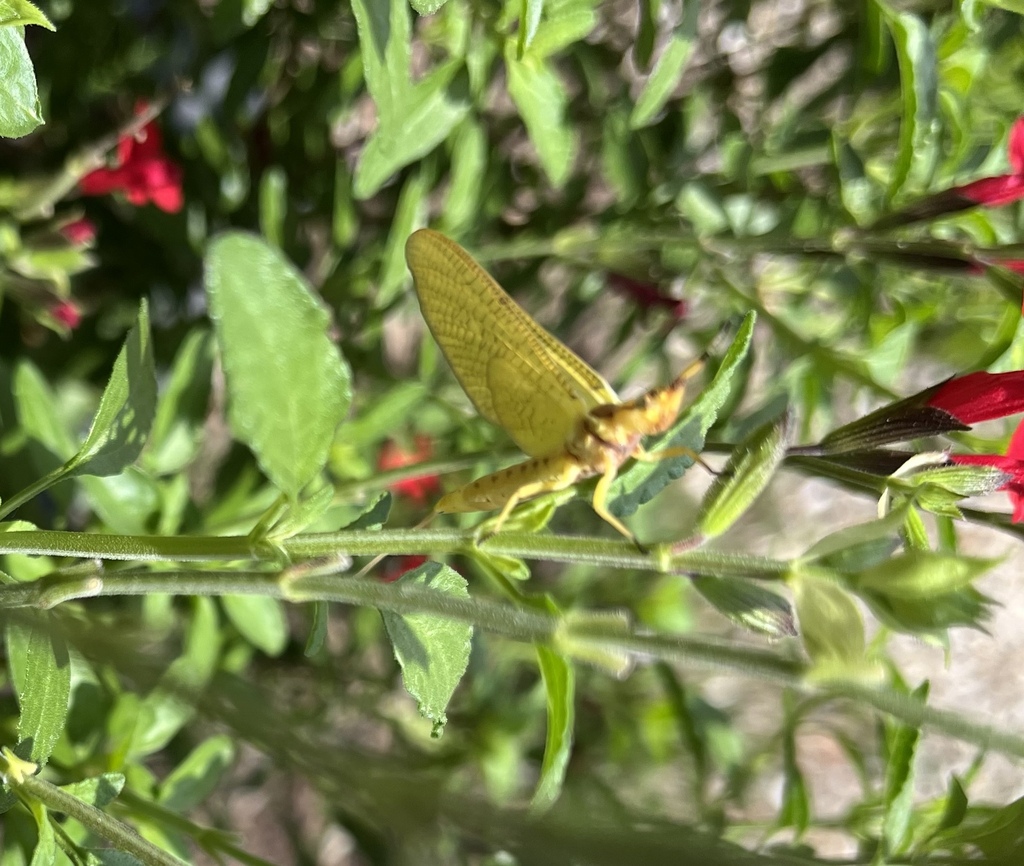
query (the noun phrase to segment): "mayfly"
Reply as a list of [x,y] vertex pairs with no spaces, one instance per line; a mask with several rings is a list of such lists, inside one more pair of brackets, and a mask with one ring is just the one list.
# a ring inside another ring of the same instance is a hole
[[481,478],[444,496],[434,507],[435,514],[500,510],[493,529],[497,532],[518,503],[544,493],[565,489],[583,480],[599,475],[591,503],[597,514],[625,536],[637,542],[632,532],[608,510],[608,492],[621,466],[630,459],[653,461],[684,455],[699,459],[690,448],[671,448],[652,453],[643,450],[642,439],[666,431],[681,409],[688,381],[700,371],[703,358],[691,363],[670,384],[623,403],[602,376],[531,318],[463,248],[437,231],[422,228],[407,238],[406,258],[425,320],[459,382],[482,416],[505,430],[530,459]]

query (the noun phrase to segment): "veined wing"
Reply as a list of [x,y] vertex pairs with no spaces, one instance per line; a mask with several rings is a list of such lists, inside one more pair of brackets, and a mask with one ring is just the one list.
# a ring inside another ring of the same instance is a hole
[[573,352],[538,325],[463,248],[446,237],[432,230],[420,229],[408,238],[405,255],[412,274],[423,315],[462,387],[484,418],[505,428],[523,451],[535,457],[549,454],[561,448],[581,417],[597,405],[620,402],[605,380]]

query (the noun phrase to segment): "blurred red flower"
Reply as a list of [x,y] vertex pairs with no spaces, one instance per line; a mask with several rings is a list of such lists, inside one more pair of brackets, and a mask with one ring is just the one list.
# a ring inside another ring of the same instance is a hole
[[422,555],[404,555],[399,557],[389,557],[380,575],[380,580],[387,583],[396,581],[406,573],[418,567],[427,561],[427,557]]
[[996,468],[1006,476],[1006,480],[997,489],[1007,491],[1013,507],[1012,521],[1016,523],[1024,522],[1024,421],[1017,428],[1010,440],[1006,455],[992,455],[950,454],[949,459],[952,463],[963,465],[978,465]]
[[82,316],[80,308],[72,301],[68,300],[64,300],[56,303],[50,307],[49,312],[53,318],[68,329],[73,330],[80,324]]
[[167,213],[175,213],[183,207],[182,169],[163,152],[160,129],[154,121],[149,123],[134,136],[124,136],[118,142],[117,167],[98,169],[84,176],[78,184],[83,195],[103,195],[120,190],[131,204],[140,206],[150,202]]
[[81,218],[65,224],[59,230],[61,235],[71,243],[77,246],[84,246],[92,243],[96,236],[96,228],[92,221],[86,218]]
[[640,308],[645,310],[655,308],[666,309],[673,320],[678,321],[684,318],[688,311],[688,306],[685,300],[678,299],[667,295],[655,284],[638,280],[618,273],[610,272],[607,276],[607,284],[619,293],[630,299]]
[[[414,440],[415,450],[407,451],[393,440],[387,440],[382,447],[377,460],[377,469],[384,471],[414,465],[430,458],[433,452],[431,441],[427,436],[417,435]],[[440,487],[439,476],[435,473],[410,476],[394,483],[389,487],[398,495],[405,496],[418,503],[422,503],[432,494],[438,491]]]

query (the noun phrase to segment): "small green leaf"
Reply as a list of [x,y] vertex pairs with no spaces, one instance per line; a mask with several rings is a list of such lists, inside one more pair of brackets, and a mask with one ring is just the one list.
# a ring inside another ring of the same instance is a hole
[[539,59],[543,59],[562,51],[590,34],[598,23],[597,0],[545,0],[545,16],[528,52]]
[[809,548],[804,555],[805,560],[836,571],[854,571],[870,567],[888,559],[898,546],[906,512],[905,508],[892,510],[883,518],[841,529],[828,535]]
[[233,231],[213,240],[206,257],[206,287],[224,366],[230,399],[229,418],[235,436],[252,449],[265,473],[275,485],[293,499],[324,468],[334,433],[351,402],[350,371],[328,334],[330,316],[301,275],[280,253],[255,236]]
[[865,652],[864,626],[860,612],[850,595],[838,585],[825,578],[798,573],[792,581],[801,636],[806,650],[821,675],[827,677],[837,673],[842,675],[863,664]]
[[281,166],[271,166],[265,172],[260,182],[259,193],[259,206],[260,228],[262,234],[270,244],[280,249],[284,247],[284,221],[287,214],[287,176]]
[[361,529],[371,531],[380,530],[387,522],[393,502],[393,495],[388,491],[384,491],[364,509],[362,513],[350,523],[343,526],[347,530]]
[[[402,669],[405,688],[418,702],[420,713],[433,722],[432,736],[439,738],[447,721],[445,710],[468,665],[473,630],[472,625],[427,614],[399,615],[382,611],[383,620],[397,660]],[[413,586],[463,598],[469,597],[466,581],[455,570],[434,562],[429,562],[399,577],[398,585]]]
[[561,188],[567,180],[571,171],[574,153],[574,136],[565,119],[568,98],[563,82],[552,68],[532,52],[526,55],[521,61],[516,59],[515,43],[510,40],[505,49],[508,91],[522,118],[546,175],[554,188]]
[[[911,830],[911,821],[913,816],[914,758],[921,729],[909,725],[901,724],[896,726],[891,736],[886,772],[884,799],[885,813],[882,827],[888,853],[896,854],[905,850]],[[927,700],[928,687],[926,682],[911,695],[923,704]]]
[[704,539],[716,538],[732,526],[752,505],[765,488],[785,456],[790,436],[792,415],[787,411],[779,420],[761,426],[735,448],[725,468],[717,476],[703,499],[697,521],[697,535]]
[[927,26],[920,18],[909,12],[898,12],[879,2],[895,44],[900,75],[903,110],[897,156],[893,163],[888,192],[890,198],[900,191],[908,177],[915,158],[919,160],[933,156],[934,146],[933,127],[936,121],[938,101],[938,77],[935,45]]
[[115,362],[110,379],[101,397],[100,403],[85,441],[77,453],[65,466],[64,473],[67,477],[82,475],[104,476],[115,475],[134,462],[144,447],[155,415],[156,397],[156,381],[147,303],[142,301],[137,320]]
[[479,214],[479,203],[484,189],[484,177],[487,166],[487,139],[482,125],[473,118],[466,118],[455,134],[452,146],[449,187],[440,222],[443,231],[450,236],[460,236],[473,222]]
[[635,130],[650,125],[656,118],[672,95],[681,78],[693,49],[696,33],[697,14],[700,8],[700,2],[684,2],[683,20],[660,55],[631,112],[629,126]]
[[375,306],[382,308],[389,306],[407,283],[408,273],[404,252],[407,239],[414,229],[423,224],[426,208],[425,198],[428,192],[427,173],[422,169],[410,175],[404,184],[395,210],[383,256]]
[[211,737],[200,744],[165,778],[160,787],[157,800],[162,806],[177,812],[185,812],[198,806],[212,793],[235,758],[235,747],[231,738],[224,734]]
[[96,807],[101,808],[113,801],[120,793],[125,784],[125,776],[120,773],[109,772],[74,783],[60,786],[62,791],[84,802]]
[[772,638],[790,637],[797,634],[792,608],[785,598],[753,582],[734,578],[721,578],[710,576],[694,576],[691,580],[694,589],[722,614],[738,625]]
[[40,765],[45,765],[65,727],[69,705],[71,671],[67,648],[60,637],[47,628],[43,619],[30,626],[11,623],[7,630],[7,653],[20,709],[18,728],[19,744],[25,744],[26,751],[22,756]]
[[521,59],[534,40],[540,23],[544,5],[544,0],[520,0],[520,14],[517,49],[519,59]]
[[37,822],[38,833],[36,846],[29,866],[53,866],[57,861],[57,846],[56,835],[50,819],[49,811],[41,802],[31,802],[30,809]]
[[547,730],[544,754],[539,782],[531,802],[531,808],[536,811],[544,811],[554,804],[561,791],[572,748],[575,714],[574,710],[575,678],[573,669],[568,660],[548,647],[537,645],[536,650],[545,689],[547,710]]
[[288,638],[288,626],[280,600],[266,596],[250,595],[224,595],[221,600],[227,616],[247,641],[271,657],[279,656],[287,646]]
[[0,68],[3,72],[3,86],[0,90],[0,137],[19,138],[27,135],[43,124],[42,114],[34,71],[24,40],[24,31],[21,26],[0,27]]
[[41,10],[28,0],[0,0],[0,27],[9,26],[19,26],[36,25],[41,26],[51,31],[56,31],[55,27]]
[[[706,387],[676,422],[649,450],[655,452],[660,449],[683,446],[698,452],[702,449],[706,434],[717,418],[718,412],[730,396],[732,382],[748,351],[756,315],[747,313],[711,384]],[[633,514],[639,506],[649,501],[693,465],[693,459],[684,456],[655,463],[637,462],[618,477],[612,487],[610,499],[612,513],[621,518]]]

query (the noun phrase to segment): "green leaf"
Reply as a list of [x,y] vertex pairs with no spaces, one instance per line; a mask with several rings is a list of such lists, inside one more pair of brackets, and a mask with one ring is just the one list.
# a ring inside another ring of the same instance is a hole
[[[895,854],[905,850],[910,837],[913,814],[914,771],[914,758],[921,731],[918,727],[900,724],[892,734],[886,770],[884,799],[885,813],[883,821],[883,833],[888,853]],[[928,687],[926,682],[911,694],[922,704],[927,700]]]
[[545,16],[528,52],[539,59],[543,59],[560,52],[589,35],[598,23],[597,6],[596,0],[545,0]]
[[60,786],[62,791],[84,802],[96,807],[101,808],[113,801],[120,793],[124,786],[126,780],[124,775],[120,773],[109,772],[74,783]]
[[855,571],[876,565],[890,557],[900,543],[900,535],[907,509],[902,508],[891,511],[883,518],[841,529],[828,535],[809,548],[804,555],[805,561],[814,562],[823,567],[839,571]]
[[888,192],[890,198],[897,194],[907,180],[914,160],[930,156],[933,148],[933,126],[936,120],[938,101],[938,78],[935,46],[926,24],[917,16],[908,12],[898,12],[879,2],[895,44],[900,75],[903,110],[897,156],[893,163]]
[[532,52],[526,55],[521,61],[516,59],[515,43],[511,40],[506,43],[505,53],[508,91],[522,118],[531,141],[536,149],[541,165],[552,186],[560,189],[567,180],[571,171],[574,153],[574,136],[565,119],[568,98],[564,84],[552,68]]
[[287,175],[280,166],[271,166],[264,172],[259,189],[259,211],[261,232],[270,244],[280,249],[284,247],[284,221],[287,214]]
[[544,0],[520,0],[520,14],[517,49],[519,59],[521,59],[534,40],[540,23],[544,5]]
[[58,851],[56,837],[50,818],[48,809],[41,803],[33,802],[30,806],[30,810],[36,819],[38,831],[37,843],[29,866],[52,866],[56,863]]
[[144,466],[157,475],[177,473],[186,467],[196,455],[202,439],[203,428],[208,410],[214,359],[214,345],[212,335],[208,330],[195,329],[186,336],[177,352],[163,391],[159,398],[147,448],[143,456]]
[[827,677],[835,674],[844,675],[863,664],[865,652],[864,626],[860,612],[850,595],[838,585],[825,578],[798,573],[792,581],[801,635],[806,651],[814,663],[820,676]]
[[142,301],[137,320],[115,362],[110,379],[101,397],[100,403],[85,441],[77,453],[64,467],[63,474],[67,477],[82,475],[104,476],[115,475],[134,462],[144,447],[155,415],[156,395],[156,381],[147,303]]
[[703,499],[697,521],[697,535],[702,539],[713,539],[725,532],[749,509],[765,488],[784,458],[790,437],[792,415],[787,411],[779,420],[761,426],[735,448],[723,471],[719,473]]
[[[420,713],[433,722],[431,736],[439,738],[447,721],[445,710],[468,665],[473,630],[472,625],[427,614],[399,615],[382,611],[383,620],[397,660],[402,669],[405,688],[417,700]],[[403,575],[396,581],[399,585],[430,589],[445,594],[465,598],[469,597],[466,581],[455,570],[434,562],[429,562]]]
[[449,187],[440,221],[441,229],[450,236],[459,236],[477,219],[487,165],[487,139],[482,125],[473,118],[467,118],[456,132],[452,146]]
[[0,0],[0,27],[13,26],[39,25],[51,31],[56,31],[55,27],[43,12],[36,6],[28,0]]
[[547,732],[540,778],[531,802],[531,809],[543,812],[555,803],[561,791],[571,752],[574,728],[575,674],[568,660],[548,647],[537,645],[536,651],[545,688],[547,711]]
[[410,4],[415,11],[421,16],[434,14],[442,8],[447,2],[447,0],[410,0]]
[[211,737],[200,744],[166,777],[160,786],[157,800],[162,806],[177,812],[186,812],[202,803],[216,788],[221,779],[235,758],[235,745],[230,737],[222,734]]
[[230,399],[229,418],[235,436],[252,449],[265,473],[277,487],[293,498],[324,469],[334,432],[351,403],[350,371],[328,334],[330,317],[303,277],[280,253],[255,236],[233,231],[213,240],[206,257],[206,288],[223,361]]
[[772,638],[790,637],[797,634],[792,608],[785,598],[753,582],[735,578],[721,578],[710,576],[695,576],[690,579],[694,589],[722,614],[738,625]]
[[42,766],[45,765],[65,727],[69,704],[71,671],[67,648],[62,639],[48,628],[46,622],[41,619],[32,625],[11,624],[7,630],[7,653],[20,709],[18,728],[19,744],[25,744],[25,752],[19,747],[18,754]]
[[408,281],[408,272],[404,253],[406,241],[415,228],[423,224],[426,208],[426,196],[429,190],[425,171],[421,169],[410,175],[404,184],[393,217],[383,257],[375,305],[383,309],[391,304]]
[[912,550],[851,575],[850,579],[851,585],[855,590],[902,599],[928,599],[965,588],[996,564],[996,560],[973,558],[924,550]]
[[279,656],[287,645],[288,639],[288,631],[287,622],[280,601],[266,596],[250,595],[224,595],[221,601],[227,616],[247,641],[271,657]]
[[0,68],[3,72],[3,86],[0,90],[0,137],[19,138],[29,134],[44,123],[34,71],[24,40],[24,32],[21,26],[0,27]]
[[448,86],[460,65],[453,61],[440,66],[414,85],[410,76],[410,22],[407,0],[393,0],[367,3],[363,0],[353,0],[353,10],[356,20],[366,85],[378,109],[378,125],[367,141],[355,172],[353,193],[358,200],[370,197],[400,169],[430,152],[457,126],[469,109],[469,101],[462,96],[449,95]]
[[[747,313],[711,384],[703,390],[693,403],[676,422],[649,450],[655,452],[662,448],[687,447],[698,453],[702,448],[706,434],[717,418],[718,413],[729,397],[733,378],[740,367],[748,351],[756,315]],[[612,487],[610,499],[610,511],[620,518],[633,514],[639,506],[649,501],[693,465],[693,460],[686,456],[652,463],[637,462],[618,477]]]
[[697,18],[701,3],[685,0],[683,12],[683,20],[660,55],[637,100],[630,115],[629,126],[635,130],[650,125],[657,117],[675,90],[681,78],[695,43]]

